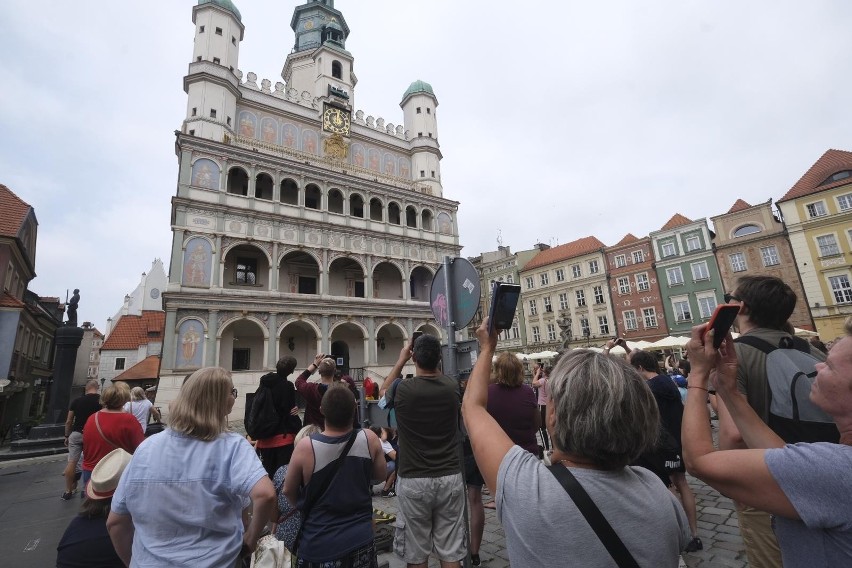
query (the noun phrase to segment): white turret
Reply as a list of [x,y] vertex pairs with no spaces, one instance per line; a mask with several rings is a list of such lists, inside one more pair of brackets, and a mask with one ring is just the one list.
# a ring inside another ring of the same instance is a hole
[[184,90],[188,95],[187,112],[183,130],[186,134],[221,141],[225,135],[233,136],[236,119],[236,105],[239,94],[238,63],[239,45],[243,38],[244,30],[240,13],[230,0],[200,0],[193,10],[192,19],[195,26],[195,34],[193,55],[188,74],[184,79]]
[[442,190],[440,168],[440,161],[442,157],[438,140],[436,109],[438,102],[431,85],[419,80],[412,83],[403,95],[400,105],[404,113],[404,127],[411,141],[412,151],[412,177],[414,181],[431,187],[433,195],[442,197]]

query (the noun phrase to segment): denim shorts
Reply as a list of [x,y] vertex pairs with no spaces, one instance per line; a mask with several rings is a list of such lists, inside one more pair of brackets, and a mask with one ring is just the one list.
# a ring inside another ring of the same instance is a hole
[[397,478],[398,513],[395,527],[394,550],[407,564],[418,564],[426,562],[433,550],[439,560],[447,562],[459,561],[467,555],[464,509],[466,496],[461,473],[432,478]]

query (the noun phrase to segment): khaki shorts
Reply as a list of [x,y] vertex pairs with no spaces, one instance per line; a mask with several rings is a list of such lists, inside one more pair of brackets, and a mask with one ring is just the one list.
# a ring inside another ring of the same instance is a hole
[[68,438],[68,462],[78,462],[82,454],[83,446],[83,436],[81,432],[73,431]]
[[433,550],[438,559],[445,562],[461,561],[466,555],[464,507],[466,498],[461,473],[433,478],[397,478],[398,511],[394,544],[395,553],[409,564],[420,564],[426,562]]

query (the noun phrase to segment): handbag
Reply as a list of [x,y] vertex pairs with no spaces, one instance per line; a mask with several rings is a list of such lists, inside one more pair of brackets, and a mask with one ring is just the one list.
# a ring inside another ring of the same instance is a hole
[[616,563],[619,568],[639,568],[638,564],[624,544],[590,497],[570,471],[569,469],[560,464],[547,467],[557,480],[561,484]]
[[251,558],[251,568],[290,568],[291,564],[290,552],[285,548],[285,544],[272,535],[267,535],[258,540],[257,546]]
[[[325,493],[338,473],[344,459],[348,454],[358,434],[358,430],[353,430],[339,457],[327,467],[333,468],[323,485],[317,491],[315,500],[305,500],[301,509],[292,506],[285,497],[285,506],[280,509],[281,515],[278,520],[275,536],[291,553],[296,554],[304,523],[314,505]],[[288,466],[284,465],[284,479],[286,475]],[[276,488],[279,492],[283,487],[283,482],[282,487]]]

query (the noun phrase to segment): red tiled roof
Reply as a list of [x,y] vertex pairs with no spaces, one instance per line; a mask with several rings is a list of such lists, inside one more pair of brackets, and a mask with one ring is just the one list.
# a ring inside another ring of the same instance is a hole
[[155,355],[151,355],[134,365],[113,379],[113,381],[120,381],[146,379],[153,379],[158,378],[159,368],[159,357]]
[[11,295],[7,292],[3,292],[0,296],[0,308],[4,307],[11,308],[23,308],[25,305],[25,303]]
[[623,237],[615,246],[620,246],[639,241],[640,240],[631,233],[629,233]]
[[584,238],[539,252],[523,269],[526,270],[543,266],[593,252],[606,246],[595,237],[590,236]]
[[0,209],[3,213],[0,216],[0,236],[13,237],[17,237],[23,223],[31,208],[31,206],[22,200],[4,185],[0,184]]
[[847,178],[823,185],[819,185],[836,172],[847,170],[852,170],[852,152],[830,149],[822,155],[800,179],[778,202],[787,201],[830,189],[839,186],[849,184],[852,180]]
[[727,213],[732,213],[750,208],[752,206],[741,199],[737,199],[737,200]]
[[[114,350],[135,349],[142,345],[146,345],[151,341],[162,341],[165,324],[165,312],[159,311],[143,311],[141,316],[135,315],[123,315],[102,346],[101,350]],[[157,336],[149,336],[149,332],[157,332]]]
[[693,221],[677,212],[660,230],[667,230],[672,229],[676,227],[681,226],[691,223]]

